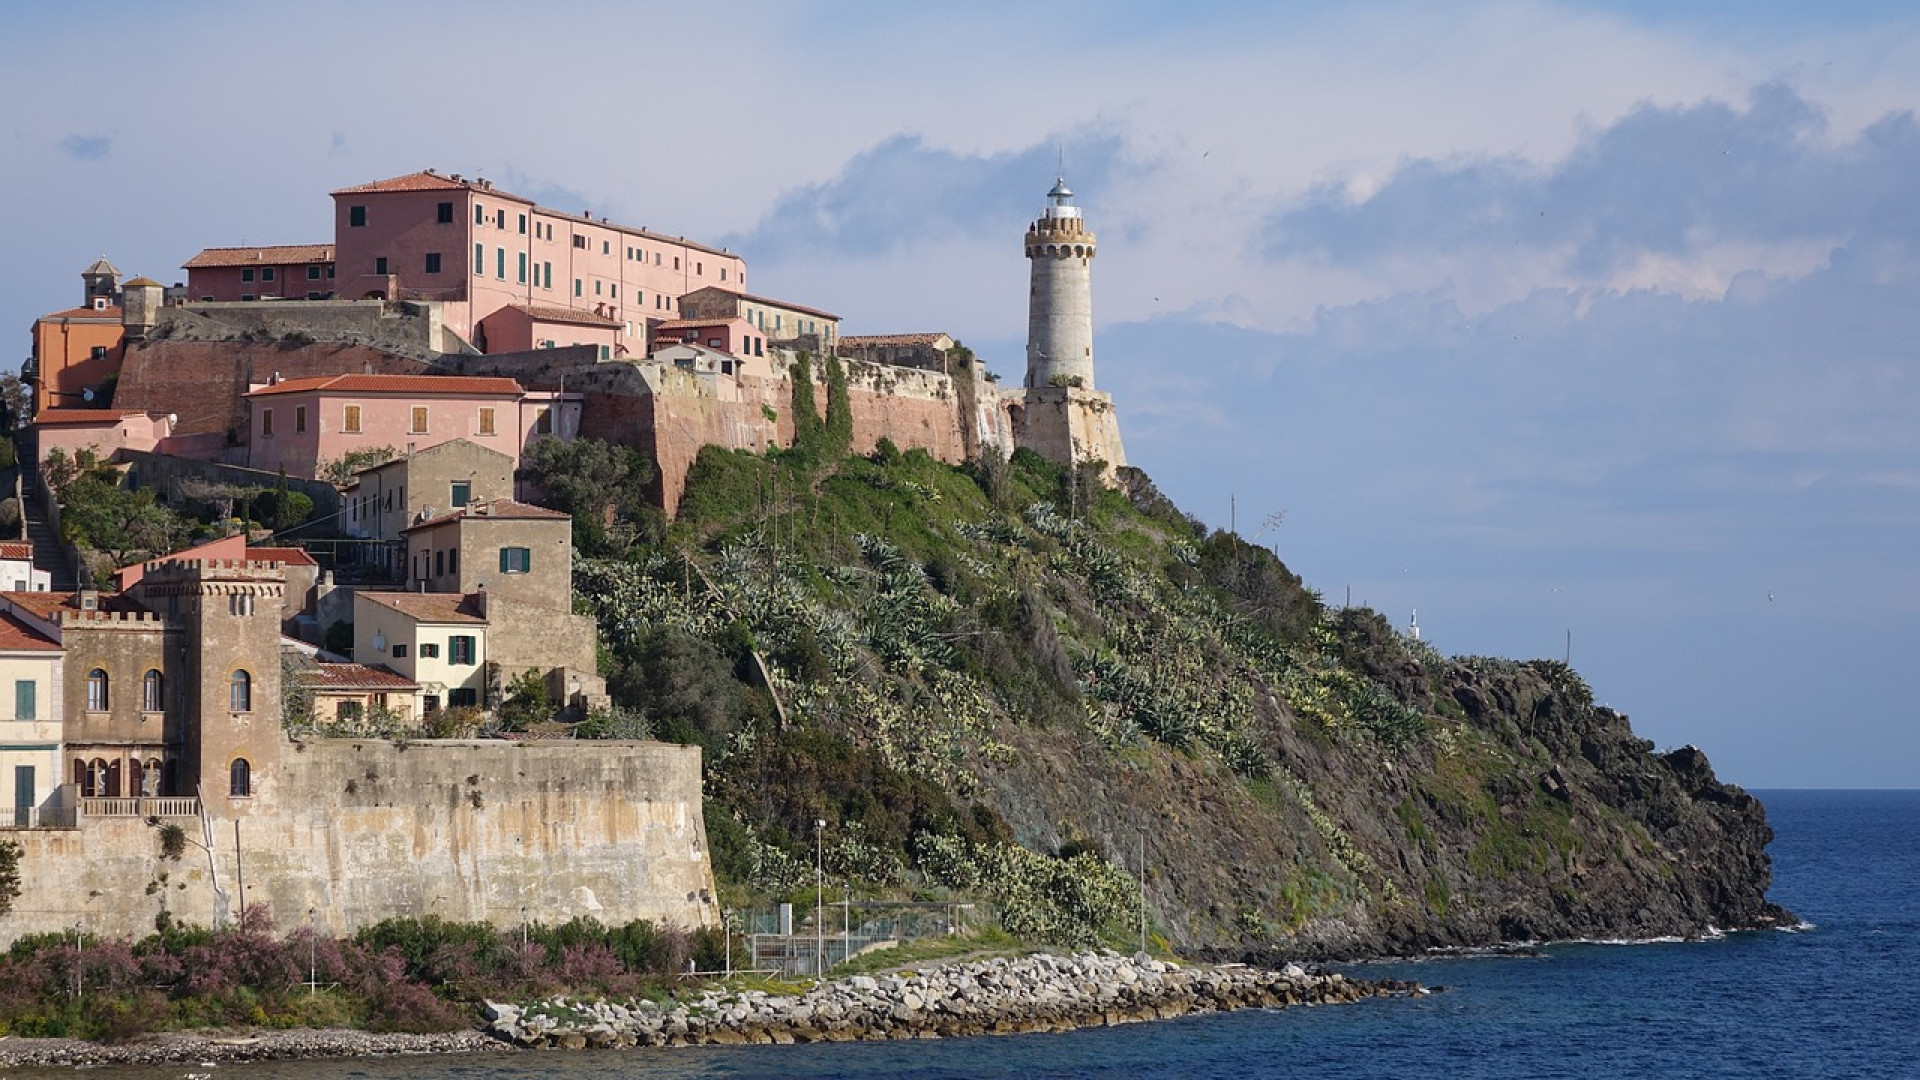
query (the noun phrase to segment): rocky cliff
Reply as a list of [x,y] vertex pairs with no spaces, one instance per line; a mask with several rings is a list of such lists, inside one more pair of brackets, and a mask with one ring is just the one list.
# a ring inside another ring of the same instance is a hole
[[610,647],[621,723],[704,745],[715,867],[737,900],[811,891],[816,842],[833,880],[852,879],[858,892],[983,899],[1015,933],[1072,944],[1131,939],[1143,885],[1151,932],[1176,948],[1217,954],[1359,955],[1526,940],[1689,935],[1774,924],[1789,916],[1767,902],[1769,829],[1759,802],[1717,779],[1698,749],[1657,752],[1562,663],[1444,656],[1365,610],[1328,608],[1270,552],[1186,518],[1131,470],[1118,492],[1027,453],[958,470],[884,445],[870,457],[847,457],[829,418],[778,455],[706,451],[691,472],[681,520],[662,544],[582,566],[578,584]]

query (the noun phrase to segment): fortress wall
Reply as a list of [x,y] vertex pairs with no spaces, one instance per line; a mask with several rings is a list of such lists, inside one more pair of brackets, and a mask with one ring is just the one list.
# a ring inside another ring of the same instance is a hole
[[243,397],[250,379],[265,383],[276,371],[287,379],[363,373],[414,374],[425,372],[426,364],[361,344],[323,343],[157,340],[126,351],[113,401],[114,408],[177,414],[173,435],[224,434],[231,430],[246,431],[246,409]]
[[[687,926],[712,925],[718,918],[701,808],[699,750],[660,743],[611,742],[534,744],[493,741],[424,741],[401,745],[380,741],[322,740],[286,746],[278,785],[264,787],[241,828],[238,869],[232,819],[213,821],[217,881],[238,909],[237,870],[244,869],[248,906],[266,905],[281,929],[296,927],[314,907],[320,924],[338,935],[398,914],[512,926],[523,916],[551,924],[586,914],[610,925],[641,918]],[[0,926],[0,942],[31,933],[69,931],[78,920],[90,934],[143,936],[163,908],[179,920],[211,926],[215,904],[206,853],[192,844],[177,862],[159,858],[159,835],[139,817],[90,818],[81,830],[9,830],[22,845],[22,894]],[[202,836],[198,820],[176,818],[195,842]]]
[[1099,460],[1107,463],[1109,477],[1114,469],[1127,465],[1112,396],[1102,392],[1070,387],[1050,387],[1027,389],[1022,397],[1010,398],[1014,432],[1018,445],[1028,447],[1050,460],[1081,462]]

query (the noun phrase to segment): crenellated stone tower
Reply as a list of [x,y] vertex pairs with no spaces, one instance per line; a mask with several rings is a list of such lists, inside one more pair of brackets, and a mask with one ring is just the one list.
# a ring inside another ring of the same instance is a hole
[[1111,396],[1095,390],[1090,265],[1097,252],[1097,241],[1062,177],[1049,192],[1047,205],[1025,233],[1025,253],[1031,265],[1026,380],[1022,402],[1012,410],[1016,442],[1058,462],[1073,464],[1104,461],[1108,475],[1126,463]]

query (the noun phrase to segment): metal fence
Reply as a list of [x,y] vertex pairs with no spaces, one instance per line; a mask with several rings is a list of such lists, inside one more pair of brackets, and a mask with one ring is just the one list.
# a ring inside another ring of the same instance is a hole
[[969,903],[926,901],[840,901],[829,902],[819,909],[791,910],[784,917],[778,909],[734,913],[732,931],[748,939],[747,965],[753,969],[775,971],[790,977],[818,976],[855,957],[878,948],[888,948],[911,941],[970,932],[995,917],[992,909]]

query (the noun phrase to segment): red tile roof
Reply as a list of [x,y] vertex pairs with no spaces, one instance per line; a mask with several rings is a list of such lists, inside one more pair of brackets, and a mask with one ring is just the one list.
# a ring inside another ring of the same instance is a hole
[[249,547],[246,553],[249,559],[257,561],[277,562],[284,565],[297,566],[318,566],[317,562],[303,549],[295,547]]
[[279,245],[243,247],[218,247],[204,249],[181,266],[186,269],[264,265],[280,265],[331,262],[335,259],[333,244],[310,244],[306,245]]
[[461,518],[516,520],[552,520],[571,521],[569,514],[505,498],[476,501],[466,506],[413,525],[401,531],[408,532],[436,526]]
[[619,321],[586,311],[554,306],[538,305],[516,305],[505,305],[534,319],[533,320],[595,326],[618,327],[622,325]]
[[33,422],[39,426],[113,424],[129,417],[146,416],[144,412],[135,410],[91,409],[50,409],[37,414]]
[[458,394],[520,397],[524,390],[514,379],[498,377],[362,374],[342,375],[289,379],[249,392],[249,397],[304,392],[322,391],[338,394],[371,394],[390,393],[414,396]]
[[32,556],[32,545],[28,542],[0,542],[0,560],[30,560]]
[[42,651],[56,651],[61,649],[61,644],[49,636],[27,624],[10,613],[0,611],[0,650],[11,651],[23,650]]
[[118,306],[110,306],[98,309],[88,306],[61,310],[41,316],[41,321],[68,320],[88,320],[104,322],[123,322],[124,310]]
[[[39,591],[0,591],[0,597],[16,607],[48,620],[56,619],[63,612],[81,612],[78,593]],[[136,612],[145,610],[124,594],[103,592],[99,595],[98,606],[101,611]]]
[[488,621],[478,615],[477,601],[469,602],[470,598],[459,594],[446,593],[390,592],[363,591],[357,595],[408,617],[417,622],[484,625]]
[[951,343],[953,339],[948,334],[936,333],[916,333],[865,335],[843,335],[838,340],[842,347],[882,346],[929,346],[936,345],[943,339]]
[[480,190],[525,202],[531,201],[467,181],[457,181],[429,170],[424,170],[401,176],[339,189],[332,192],[335,196],[352,194],[402,192]]
[[693,329],[720,326],[737,321],[745,321],[738,316],[721,316],[710,318],[689,318],[666,320],[654,325],[653,330]]
[[331,663],[323,662],[317,665],[318,678],[316,689],[321,691],[360,690],[419,690],[417,683],[387,668],[353,663]]
[[825,311],[785,301],[758,296],[716,286],[709,286],[694,292],[711,291],[734,296],[739,300],[799,313],[812,315],[837,322],[841,317]]

